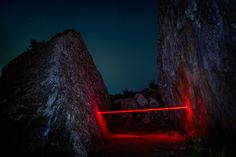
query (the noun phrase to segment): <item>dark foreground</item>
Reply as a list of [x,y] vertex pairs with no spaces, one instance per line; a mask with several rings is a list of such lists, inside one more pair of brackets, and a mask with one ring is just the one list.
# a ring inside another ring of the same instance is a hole
[[197,141],[194,142],[189,140],[184,136],[176,133],[171,133],[149,134],[142,134],[138,133],[136,134],[113,134],[113,137],[109,140],[107,142],[101,150],[97,153],[91,156],[102,157],[235,157],[236,155],[235,151],[235,147],[233,144],[227,145],[217,144],[211,147],[205,146],[197,143]]

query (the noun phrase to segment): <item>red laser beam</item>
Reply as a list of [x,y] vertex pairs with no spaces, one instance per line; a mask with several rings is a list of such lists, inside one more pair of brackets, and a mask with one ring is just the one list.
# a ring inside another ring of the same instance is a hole
[[147,112],[162,111],[178,110],[188,109],[187,108],[187,106],[173,106],[175,107],[170,107],[154,108],[138,109],[132,109],[124,110],[108,111],[100,111],[100,114],[104,114],[102,115],[109,114],[115,114],[130,113],[134,113]]

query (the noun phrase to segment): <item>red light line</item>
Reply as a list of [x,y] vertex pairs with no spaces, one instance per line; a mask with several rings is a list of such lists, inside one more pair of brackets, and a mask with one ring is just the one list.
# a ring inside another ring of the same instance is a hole
[[115,139],[125,139],[130,138],[135,139],[133,138],[144,139],[148,139],[157,140],[161,141],[159,140],[163,140],[167,141],[165,140],[171,141],[169,140],[176,141],[180,141],[185,139],[185,136],[183,135],[181,135],[177,132],[173,133],[175,134],[164,133],[148,134],[149,133],[145,134],[124,134],[120,133],[122,134],[117,133],[115,134],[111,133],[110,136],[110,138]]
[[154,108],[138,109],[132,109],[124,110],[108,111],[100,111],[100,114],[104,114],[102,115],[109,114],[116,114],[129,113],[133,113],[148,112],[163,111],[178,110],[188,109],[187,108],[187,106],[173,106],[175,107],[170,107]]

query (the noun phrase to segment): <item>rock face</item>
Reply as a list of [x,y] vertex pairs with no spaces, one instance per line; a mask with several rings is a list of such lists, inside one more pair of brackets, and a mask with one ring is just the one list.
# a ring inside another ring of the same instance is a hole
[[[164,0],[160,0],[160,37],[158,61],[160,63],[159,76],[160,85],[163,98],[166,104],[174,105],[177,104],[184,104],[188,106],[187,113],[187,118],[183,125],[189,134],[200,136],[211,135],[211,136],[224,135],[228,136],[232,134],[236,136],[236,105],[235,101],[236,91],[236,61],[235,51],[236,49],[236,29],[235,25],[236,21],[236,6],[234,0],[172,0],[168,1]],[[178,119],[179,123],[184,119]],[[178,116],[178,118],[184,118]]]
[[51,156],[87,157],[102,140],[104,133],[98,117],[98,110],[104,110],[108,108],[109,103],[109,99],[107,91],[100,74],[97,70],[80,34],[72,30],[68,30],[55,36],[49,41],[45,43],[36,43],[32,44],[33,48],[18,57],[12,61],[4,68],[0,82],[0,110],[1,114],[0,117],[1,127],[0,131],[1,145],[1,149],[10,156],[38,157]]

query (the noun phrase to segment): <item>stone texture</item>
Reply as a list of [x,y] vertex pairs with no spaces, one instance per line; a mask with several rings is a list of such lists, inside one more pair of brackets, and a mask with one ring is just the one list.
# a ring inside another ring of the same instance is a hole
[[3,70],[0,82],[0,120],[1,126],[0,131],[1,145],[1,149],[8,156],[40,157],[45,156],[56,156],[85,157],[95,150],[95,146],[98,147],[103,138],[103,131],[99,124],[99,120],[97,117],[98,109],[103,110],[107,109],[109,104],[109,97],[107,91],[100,74],[97,70],[95,65],[84,43],[80,34],[72,30],[68,30],[55,36],[49,41],[45,43],[34,43],[33,47],[29,50],[10,62]]
[[[235,69],[236,31],[234,25],[236,21],[236,6],[234,0],[160,0],[160,14],[159,18],[160,30],[160,37],[158,59],[160,64],[159,75],[159,79],[163,98],[166,104],[188,104],[187,117],[186,121],[181,125],[186,129],[189,134],[193,134],[199,136],[215,136],[222,135],[226,136],[235,135],[236,131],[235,125],[236,119],[236,107],[235,103],[236,89],[236,67]],[[178,124],[183,121],[183,117],[178,116]]]

